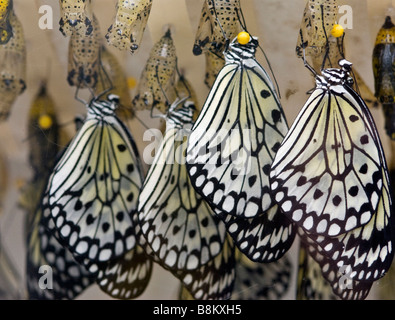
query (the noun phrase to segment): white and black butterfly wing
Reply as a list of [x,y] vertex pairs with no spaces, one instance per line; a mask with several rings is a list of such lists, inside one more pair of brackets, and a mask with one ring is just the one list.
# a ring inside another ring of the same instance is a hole
[[133,248],[136,242],[132,215],[136,208],[139,191],[142,184],[142,174],[137,149],[131,136],[126,128],[113,114],[105,115],[93,115],[89,112],[86,121],[57,164],[49,180],[46,193],[51,214],[63,243],[77,256],[82,259],[86,258],[92,261],[104,262],[119,256]]
[[[296,293],[296,300],[335,300],[339,298],[333,293],[332,287],[328,281],[323,277],[320,264],[313,259],[309,252],[307,248],[308,244],[301,241],[299,251],[299,263],[297,284]],[[323,258],[317,256],[316,259]]]
[[198,192],[208,201],[212,208],[217,209],[227,214],[248,218],[254,217],[272,207],[274,203],[270,195],[269,178],[270,167],[275,154],[288,129],[285,117],[270,79],[265,71],[254,58],[250,57],[233,63],[228,61],[219,74],[202,109],[189,137],[186,157],[188,170],[192,183]]
[[315,243],[319,244],[323,254],[331,258],[338,268],[346,268],[350,278],[360,281],[374,281],[384,276],[392,263],[394,252],[392,246],[392,240],[394,237],[394,222],[391,213],[391,197],[388,177],[383,169],[384,184],[382,190],[382,194],[376,211],[369,222],[363,226],[336,237],[322,237],[315,235],[307,234]]
[[233,292],[231,298],[233,300],[275,300],[282,299],[288,291],[290,286],[292,274],[292,264],[288,256],[286,256],[271,263],[258,263],[252,261],[239,251],[236,255],[236,279]]
[[315,245],[303,232],[299,232],[300,237],[305,244],[305,247],[308,253],[319,266],[322,277],[326,283],[321,285],[325,287],[329,284],[332,289],[332,293],[344,300],[364,300],[368,296],[374,281],[357,281],[346,265],[342,268],[340,268],[336,265],[332,259],[328,258],[320,247]]
[[[36,211],[29,229],[27,241],[26,264],[27,290],[29,299],[37,300],[50,299],[48,300],[70,299],[74,299],[93,283],[95,279],[85,268],[76,261],[71,253],[68,249],[61,245],[50,230],[53,229],[52,220],[43,217],[43,211],[40,206]],[[43,266],[51,269],[39,270]],[[47,287],[49,281],[51,281],[51,287]]]
[[270,175],[271,179],[271,186],[276,200],[284,213],[307,232],[312,232],[326,236],[336,236],[368,223],[377,208],[383,183],[381,154],[380,153],[381,146],[370,118],[366,115],[367,107],[363,105],[344,89],[339,86],[339,94],[317,88],[313,93],[298,116],[280,147],[273,162]]
[[148,173],[139,197],[138,210],[142,232],[151,248],[164,267],[181,270],[193,270],[207,263],[220,253],[225,240],[226,232],[224,224],[214,214],[208,205],[195,190],[190,182],[185,163],[185,142],[190,130],[184,130],[171,124],[172,118],[167,123],[167,128],[162,142]]
[[194,270],[176,271],[172,273],[181,281],[183,286],[189,293],[191,298],[198,300],[228,300],[231,296],[234,286],[236,271],[235,250],[233,242],[230,237],[227,236],[220,254],[203,266]]
[[145,241],[141,233],[140,227],[137,220],[139,218],[134,214],[133,219],[136,225],[135,234],[136,234],[137,244],[134,248],[123,255],[108,262],[96,265],[91,263],[90,268],[95,268],[99,270],[96,278],[96,282],[101,290],[110,296],[116,299],[135,299],[144,293],[145,290],[148,286],[151,278],[153,267],[153,263],[156,258],[150,250]]
[[140,296],[144,292],[148,285],[152,274],[153,262],[139,245],[136,245],[135,248],[125,254],[124,255],[109,262],[107,266],[100,271],[96,281],[102,291],[114,298],[119,299],[134,299]]
[[282,257],[292,245],[296,234],[295,229],[291,222],[286,216],[282,214],[278,206],[275,205],[264,213],[249,219],[237,217],[229,215],[224,215],[220,212],[216,211],[217,215],[224,221],[227,230],[233,239],[238,249],[252,261],[264,263],[272,262]]

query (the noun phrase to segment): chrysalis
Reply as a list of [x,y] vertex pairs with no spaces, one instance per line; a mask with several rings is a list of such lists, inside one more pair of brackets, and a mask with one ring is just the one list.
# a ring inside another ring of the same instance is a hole
[[10,18],[13,8],[13,0],[4,0],[0,2],[0,45],[7,43],[9,41],[13,34],[12,26],[11,25]]
[[100,69],[100,52],[102,41],[98,21],[95,16],[93,16],[92,23],[92,30],[89,35],[73,32],[69,40],[68,69],[68,73],[67,80],[70,86],[75,86],[80,89],[87,88],[93,88],[97,85]]
[[59,0],[61,13],[61,17],[59,23],[59,29],[61,33],[65,36],[70,36],[74,33],[87,36],[90,35],[93,30],[92,23],[92,17],[91,0]]
[[109,88],[113,88],[107,93],[111,93],[117,95],[120,99],[120,103],[119,107],[116,111],[117,115],[123,119],[129,119],[133,117],[133,112],[131,104],[131,97],[129,91],[127,80],[124,70],[119,62],[115,56],[107,49],[105,45],[102,45],[100,55],[101,53],[101,70],[99,78],[96,85],[94,89],[95,94],[98,95],[105,91],[105,90]]
[[304,12],[299,32],[296,48],[296,52],[299,57],[303,57],[303,48],[306,56],[314,56],[318,54],[323,50],[325,50],[327,40],[332,30],[334,25],[338,19],[338,0],[308,0]]
[[206,61],[205,83],[210,89],[213,84],[217,75],[225,63],[222,52],[226,49],[227,39],[234,39],[237,35],[243,29],[241,25],[241,13],[240,0],[205,0],[203,6],[199,24],[195,38],[193,52],[196,56],[204,53]]
[[217,76],[220,70],[224,67],[225,63],[225,60],[220,56],[218,56],[210,51],[206,51],[208,52],[205,52],[206,66],[204,83],[206,84],[208,88],[212,87]]
[[129,49],[132,54],[136,52],[139,48],[146,26],[152,5],[152,0],[118,0],[117,7],[117,11],[114,23],[110,26],[106,35],[106,38],[109,44],[121,50]]
[[390,16],[387,16],[384,24],[377,34],[376,41],[373,53],[373,66],[375,85],[375,95],[381,104],[382,104],[385,118],[385,128],[388,136],[393,140],[395,140],[395,74],[395,26],[392,22]]
[[24,185],[21,189],[18,204],[22,208],[27,212],[27,224],[26,231],[30,228],[34,214],[35,215],[40,198],[50,173],[53,168],[57,155],[60,151],[59,136],[59,127],[54,101],[48,93],[46,84],[42,83],[38,93],[34,98],[31,104],[28,117],[28,156],[29,164],[33,172],[32,177]]
[[241,30],[242,32],[241,19],[241,13],[240,0],[205,0],[203,6],[199,24],[194,43],[193,52],[195,55],[199,55],[207,51],[211,51],[221,56],[226,45],[227,39],[234,39]]
[[154,46],[151,51],[145,67],[140,77],[140,81],[137,88],[137,92],[133,100],[134,106],[139,110],[157,108],[161,113],[165,114],[170,106],[169,101],[175,101],[176,97],[176,93],[174,88],[177,71],[176,67],[177,63],[176,49],[171,36],[170,30],[168,30]]
[[23,93],[26,87],[26,54],[25,39],[22,25],[21,23],[13,11],[10,13],[10,21],[13,31],[13,37],[5,44],[0,46],[0,121],[4,121],[8,118],[12,106],[18,96]]

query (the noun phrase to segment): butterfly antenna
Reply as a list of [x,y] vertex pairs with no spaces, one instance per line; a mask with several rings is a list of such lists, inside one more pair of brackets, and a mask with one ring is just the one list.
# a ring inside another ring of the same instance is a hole
[[216,56],[218,58],[222,60],[225,60],[223,55],[218,54],[217,52],[210,49],[209,48],[209,52]]
[[236,6],[235,10],[242,29],[247,32],[248,32],[247,26],[246,22],[245,17],[241,8],[239,10]]
[[80,83],[79,83],[77,87],[75,92],[74,99],[85,105],[87,105],[87,101],[84,100],[79,97]]
[[141,123],[139,124],[143,124],[141,125],[148,130],[150,130],[153,128],[148,127],[142,119],[140,119],[140,117],[135,114],[136,115],[134,115],[136,119]]
[[[186,98],[185,96],[184,99],[181,99],[184,101],[190,98],[191,98],[192,94],[190,89],[187,84],[184,76],[182,72],[181,73],[178,67],[178,64],[176,64],[176,71],[178,75],[179,79],[179,81],[181,81],[186,90],[188,94]],[[177,87],[176,90],[177,96],[179,96],[179,93],[177,91]]]
[[345,31],[342,36],[340,36],[342,37],[337,39],[337,46],[340,53],[343,59],[344,58],[345,58],[344,42],[345,36]]
[[276,90],[279,97],[281,100],[281,96],[279,86],[276,78],[270,63],[268,58],[262,47],[259,44],[258,46],[259,48],[263,54],[265,59],[267,63],[271,74],[273,78],[276,85]]
[[326,40],[325,49],[325,53],[321,67],[321,69],[322,71],[325,67],[326,60],[328,60],[330,68],[331,67],[333,67],[332,63],[329,56],[329,52],[330,48],[329,43],[329,38],[326,31],[325,26],[325,20],[324,9],[324,5],[321,4],[320,6],[321,12],[322,22],[322,26],[324,34]]
[[[104,47],[102,46],[100,50],[99,51],[99,64],[100,66],[99,71],[99,75],[98,75],[103,84],[103,88],[107,87],[106,86],[106,80],[109,85],[104,91],[98,94],[95,98],[97,100],[101,98],[101,97],[109,92],[114,89],[114,87],[111,79],[102,62],[101,54]],[[104,78],[102,78],[102,71],[104,75]]]
[[303,58],[304,66],[309,70],[311,71],[315,78],[316,77],[319,75],[317,73],[311,65],[307,62],[305,52],[305,48],[303,48]]

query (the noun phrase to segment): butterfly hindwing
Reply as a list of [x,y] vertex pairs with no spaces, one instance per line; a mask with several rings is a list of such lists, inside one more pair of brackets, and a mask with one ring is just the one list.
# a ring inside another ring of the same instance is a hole
[[286,253],[293,243],[296,234],[295,229],[286,216],[282,214],[278,206],[275,205],[266,212],[256,217],[248,219],[227,215],[223,215],[218,211],[216,211],[217,215],[221,217],[225,224],[228,232],[233,239],[238,249],[252,261],[257,262],[266,263],[276,261]]

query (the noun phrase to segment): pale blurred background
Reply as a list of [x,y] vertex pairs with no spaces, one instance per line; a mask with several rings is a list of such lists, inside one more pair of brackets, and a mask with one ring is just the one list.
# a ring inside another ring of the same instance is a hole
[[[5,249],[15,267],[20,280],[20,285],[24,286],[25,251],[24,236],[22,230],[24,212],[17,208],[16,201],[19,185],[30,178],[31,170],[27,161],[27,115],[32,99],[39,89],[40,81],[47,76],[48,62],[51,66],[48,82],[49,93],[55,100],[60,123],[72,121],[75,115],[85,113],[85,107],[74,99],[75,88],[69,87],[66,81],[67,69],[68,40],[58,31],[59,11],[59,0],[14,0],[16,13],[23,25],[27,44],[27,89],[17,100],[13,107],[8,121],[0,124],[0,153],[5,157],[8,170],[6,198],[0,218],[0,235]],[[312,78],[300,59],[296,57],[295,50],[299,27],[305,6],[305,0],[241,0],[242,6],[249,32],[259,37],[260,43],[269,59],[280,88],[283,107],[290,125],[307,99],[306,92],[313,87]],[[134,55],[108,47],[117,57],[124,68],[126,75],[138,80],[152,46],[162,35],[167,26],[171,25],[178,58],[179,67],[193,86],[198,96],[200,107],[204,102],[209,89],[203,83],[205,68],[204,55],[196,56],[192,55],[192,49],[203,0],[154,0],[147,27],[140,50]],[[346,30],[347,44],[347,58],[352,61],[369,88],[373,89],[373,78],[371,58],[376,35],[384,21],[386,15],[390,15],[395,22],[395,0],[343,0],[339,3],[350,5],[353,10],[353,30]],[[139,299],[177,299],[179,282],[168,272],[155,265],[154,272],[149,286]],[[99,21],[104,36],[114,17],[116,0],[93,0],[93,9]],[[52,6],[54,15],[54,30],[41,30],[38,25],[39,18],[38,7],[46,4]],[[382,109],[371,110],[378,126],[388,161],[392,158],[389,140],[384,132]],[[141,152],[145,146],[141,136],[145,129],[136,119],[128,124]],[[97,286],[93,285],[81,295],[78,299],[110,299],[107,295],[101,293]],[[139,112],[138,116],[149,126],[157,126],[158,122],[151,122],[147,113]],[[385,277],[373,285],[369,299],[375,299],[375,290],[386,281]],[[296,273],[294,273],[291,288],[285,299],[294,299]],[[297,241],[290,252],[296,268]],[[262,54],[258,54],[258,60],[266,67]],[[72,126],[67,126],[71,134],[75,131]]]

